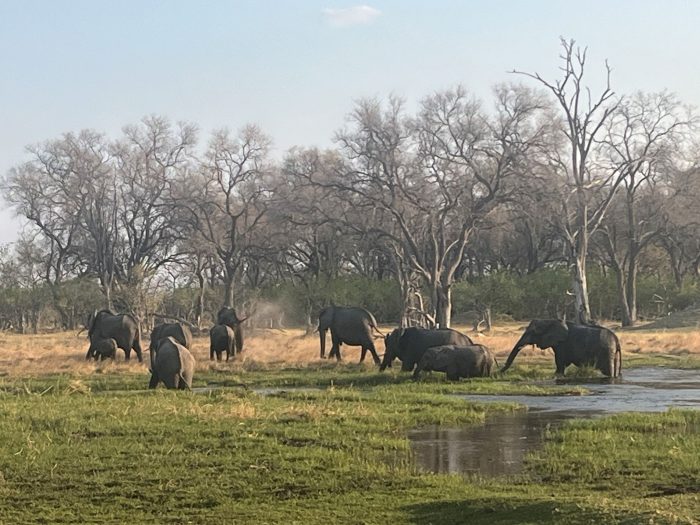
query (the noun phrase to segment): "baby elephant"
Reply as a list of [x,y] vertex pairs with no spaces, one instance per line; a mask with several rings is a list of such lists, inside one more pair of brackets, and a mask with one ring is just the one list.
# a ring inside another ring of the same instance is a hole
[[229,326],[220,324],[213,326],[210,330],[210,360],[214,360],[214,355],[216,354],[217,361],[221,361],[222,353],[224,350],[226,353],[226,361],[228,361],[231,355],[235,356],[236,351],[235,332]]
[[93,342],[90,345],[86,355],[86,360],[91,358],[103,360],[109,358],[115,360],[117,348],[117,342],[111,338],[109,339],[97,339]]
[[149,385],[150,390],[155,388],[161,380],[168,389],[191,389],[192,382],[195,364],[195,360],[189,350],[178,342],[171,336],[161,339],[154,359],[151,365],[151,377]]
[[495,364],[495,358],[489,349],[482,345],[476,344],[467,346],[459,346],[449,345],[432,347],[428,348],[419,362],[413,376],[417,381],[421,371],[434,371],[445,372],[449,380],[458,380],[459,378],[484,377],[490,376]]

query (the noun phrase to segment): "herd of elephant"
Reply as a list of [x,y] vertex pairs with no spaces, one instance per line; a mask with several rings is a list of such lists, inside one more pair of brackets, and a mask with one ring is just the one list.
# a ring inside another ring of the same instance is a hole
[[[485,346],[475,343],[466,335],[452,329],[397,328],[385,336],[379,331],[375,317],[364,308],[329,306],[319,313],[320,357],[325,358],[326,334],[330,330],[332,345],[329,358],[341,359],[340,346],[361,346],[361,363],[369,351],[382,372],[396,359],[401,360],[402,371],[412,371],[417,380],[423,372],[435,371],[444,372],[449,380],[491,376],[498,365],[492,351]],[[562,375],[569,365],[593,366],[606,376],[615,378],[621,375],[621,346],[618,338],[611,330],[597,325],[583,325],[556,319],[532,320],[511,351],[501,372],[505,372],[511,365],[520,350],[527,345],[535,345],[542,349],[553,348],[557,375]],[[150,342],[151,377],[148,388],[154,388],[162,381],[167,388],[191,389],[195,360],[190,351],[192,343],[192,334],[186,325],[177,322],[160,324],[152,330]],[[90,344],[86,357],[97,359],[114,358],[118,348],[122,348],[128,361],[132,348],[142,362],[138,321],[129,314],[116,314],[103,309],[91,316],[88,329]],[[210,329],[210,359],[221,360],[224,351],[227,360],[243,349],[243,334],[241,325],[245,318],[239,318],[233,308],[225,307],[217,313],[217,324]],[[384,337],[385,351],[381,361],[374,344],[375,334]]]
[[[402,371],[414,371],[414,377],[418,378],[423,371],[443,371],[451,381],[461,378],[490,376],[496,369],[497,363],[492,352],[483,345],[474,343],[469,337],[453,329],[397,328],[384,337],[385,351],[381,364],[374,343],[374,334],[384,335],[379,332],[375,318],[369,311],[361,308],[332,306],[322,310],[319,316],[320,350],[321,359],[325,357],[326,332],[330,330],[332,345],[329,357],[341,358],[340,349],[342,344],[361,347],[361,363],[369,351],[382,372],[397,358],[402,362]],[[520,350],[527,345],[535,345],[542,349],[553,348],[557,374],[562,376],[569,365],[584,366],[593,366],[609,377],[620,377],[622,364],[620,342],[616,335],[609,329],[596,325],[583,325],[556,319],[531,321],[511,351],[501,372],[505,372],[510,367]]]
[[[195,365],[195,360],[190,351],[192,344],[192,334],[187,325],[177,322],[168,322],[155,326],[151,332],[149,349],[151,377],[148,388],[154,388],[162,381],[167,388],[182,389],[191,388]],[[90,343],[85,359],[114,359],[118,348],[124,349],[126,361],[130,359],[131,350],[135,351],[139,361],[143,361],[139,324],[135,318],[129,314],[116,314],[108,310],[101,310],[93,314],[88,323],[88,336]],[[225,351],[227,361],[243,349],[243,333],[241,325],[246,318],[239,318],[233,308],[225,307],[217,313],[217,323],[210,330],[210,359],[221,360]]]

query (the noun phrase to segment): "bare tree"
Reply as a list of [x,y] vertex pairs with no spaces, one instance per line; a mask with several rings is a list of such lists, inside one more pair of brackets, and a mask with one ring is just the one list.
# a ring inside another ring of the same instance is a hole
[[619,294],[622,326],[631,326],[637,321],[637,278],[640,255],[645,248],[660,232],[663,226],[659,218],[665,209],[672,205],[657,184],[659,174],[673,169],[672,162],[676,159],[694,122],[694,117],[673,95],[664,92],[650,95],[639,93],[620,104],[607,125],[604,147],[610,171],[618,173],[623,177],[621,195],[610,211],[615,214],[602,222],[601,230],[607,261],[616,274]]
[[249,248],[252,234],[259,225],[267,210],[266,198],[269,193],[265,180],[269,170],[268,155],[270,140],[255,126],[250,125],[242,129],[237,136],[233,136],[226,130],[216,132],[211,139],[207,153],[198,174],[190,179],[191,183],[183,186],[177,197],[177,204],[190,212],[190,220],[202,240],[216,256],[221,266],[224,284],[224,305],[234,306],[236,277],[244,261],[245,252]]
[[610,86],[610,68],[606,61],[606,79],[605,86],[597,97],[584,82],[587,50],[576,47],[574,41],[561,39],[562,78],[553,82],[547,81],[537,73],[514,72],[533,78],[552,93],[562,113],[563,124],[562,131],[566,138],[567,146],[564,151],[552,151],[551,166],[565,178],[566,189],[563,193],[561,227],[570,250],[570,260],[573,271],[573,286],[576,305],[576,314],[578,322],[590,322],[590,313],[586,269],[590,238],[599,227],[615,193],[626,176],[622,170],[606,170],[596,169],[594,159],[597,144],[619,103]]

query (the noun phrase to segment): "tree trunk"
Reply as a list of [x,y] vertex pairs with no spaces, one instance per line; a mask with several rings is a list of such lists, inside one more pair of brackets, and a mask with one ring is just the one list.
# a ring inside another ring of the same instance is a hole
[[199,286],[199,290],[197,299],[196,314],[195,313],[197,327],[201,330],[202,326],[202,320],[204,312],[204,303],[206,287],[206,281],[203,270],[198,270],[196,275],[198,280]]
[[625,326],[633,326],[638,319],[637,316],[637,259],[636,252],[630,254],[630,259],[628,267],[628,276],[626,286],[626,303],[628,307],[629,315],[629,325],[622,324]]
[[437,327],[441,329],[450,328],[451,320],[451,286],[449,285],[439,284],[436,288],[436,294],[437,302],[435,310]]
[[573,277],[573,284],[576,310],[575,314],[576,318],[576,322],[583,324],[590,323],[591,318],[586,275],[586,253],[575,253],[575,261]]
[[234,303],[234,272],[227,270],[224,276],[225,283],[224,300],[224,306],[233,307]]
[[621,323],[623,327],[632,326],[633,322],[628,302],[627,292],[628,290],[628,283],[625,278],[622,268],[615,266],[614,269],[616,277],[620,309],[621,309]]

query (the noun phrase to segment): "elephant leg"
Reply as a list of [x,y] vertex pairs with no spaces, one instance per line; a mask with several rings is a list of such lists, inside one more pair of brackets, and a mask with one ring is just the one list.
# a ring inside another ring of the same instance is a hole
[[217,350],[216,354],[216,358],[219,363],[222,359],[222,350]]
[[371,352],[374,363],[374,364],[378,364],[380,363],[380,359],[372,342],[371,341],[368,347],[367,345],[367,349]]
[[567,365],[566,361],[563,356],[560,352],[555,352],[555,356],[556,376],[563,376]]
[[341,355],[340,350],[341,342],[338,340],[334,338],[332,347],[331,351],[329,355],[329,358],[335,357],[337,361],[341,361]]
[[125,355],[125,361],[129,361],[130,360],[131,348],[126,348],[128,349],[124,349]]
[[132,347],[136,353],[137,358],[139,362],[143,362],[142,351],[138,337],[132,342]]
[[215,351],[213,347],[210,347],[210,360],[213,361],[214,359],[214,357]]
[[152,370],[151,374],[151,378],[149,384],[149,389],[155,389],[159,381],[158,375],[154,372]]
[[92,347],[89,347],[85,357],[86,360],[89,360],[92,356],[93,358],[92,351]]
[[615,352],[614,373],[614,377],[620,377],[621,375],[621,369],[622,365],[621,358],[621,354],[620,350]]
[[361,352],[360,361],[358,362],[362,363],[365,359],[367,351],[367,348],[363,345],[361,348]]

